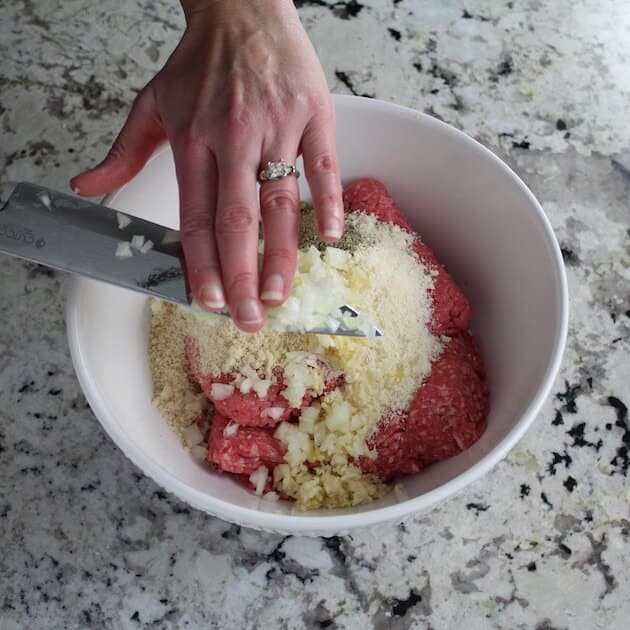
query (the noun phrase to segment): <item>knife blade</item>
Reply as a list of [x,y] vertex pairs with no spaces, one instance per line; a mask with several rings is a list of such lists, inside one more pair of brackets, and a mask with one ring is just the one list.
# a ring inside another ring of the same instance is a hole
[[[182,252],[177,233],[157,224],[135,217],[123,229],[119,229],[119,217],[127,217],[121,212],[80,198],[29,183],[19,183],[0,212],[0,252],[21,258],[66,272],[71,272],[185,305],[190,303],[184,272]],[[143,255],[138,250],[132,258],[123,258],[115,256],[119,242],[129,241],[135,234],[153,242],[153,247]]]
[[[0,210],[0,253],[20,258],[66,272],[74,273],[192,308],[194,304],[186,278],[183,254],[178,232],[168,228],[73,195],[59,192],[31,183],[24,182],[17,184],[6,204]],[[349,336],[367,336],[361,329],[341,328],[334,331],[322,329],[308,332]],[[121,244],[131,243],[134,236],[139,237],[137,245],[151,241],[151,247],[134,248],[123,246],[123,256],[116,254]],[[359,313],[349,305],[340,305],[340,312],[355,316]],[[374,336],[381,336],[380,331],[374,327]],[[230,317],[228,310],[218,313]]]

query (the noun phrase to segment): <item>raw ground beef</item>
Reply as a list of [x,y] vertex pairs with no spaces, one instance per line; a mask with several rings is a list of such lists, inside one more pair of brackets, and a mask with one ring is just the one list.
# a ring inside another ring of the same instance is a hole
[[[433,316],[429,326],[432,333],[451,337],[413,398],[408,410],[383,417],[368,440],[368,445],[378,453],[375,461],[362,456],[358,463],[363,470],[386,480],[401,474],[415,473],[430,463],[456,455],[472,445],[484,433],[489,406],[489,392],[484,380],[483,362],[474,339],[468,330],[472,313],[469,303],[431,249],[424,244],[382,184],[376,180],[362,179],[347,187],[344,192],[345,209],[364,211],[375,215],[378,219],[397,225],[415,236],[414,248],[422,262],[436,272],[432,290]],[[208,438],[208,459],[223,470],[237,474],[250,485],[247,476],[264,464],[271,469],[284,461],[283,445],[272,435],[277,424],[299,414],[299,409],[292,409],[281,394],[283,387],[280,370],[277,384],[270,387],[266,396],[260,398],[254,391],[244,394],[237,390],[224,400],[214,400],[211,386],[216,383],[230,383],[234,378],[228,374],[206,375],[200,367],[198,348],[195,341],[187,338],[186,349],[193,377],[216,408]],[[327,392],[343,384],[343,376],[331,375],[326,384]],[[230,418],[240,426],[233,435],[223,433]],[[272,418],[262,412],[275,406],[283,410],[281,417]],[[305,396],[303,406],[309,406],[314,398]],[[272,489],[268,481],[266,490]]]
[[237,431],[232,435],[225,435],[225,429],[231,421],[215,411],[211,424],[208,440],[208,460],[218,466],[221,470],[243,475],[248,475],[254,472],[262,465],[266,465],[271,468],[284,461],[284,449],[281,443],[268,431],[264,428],[239,426]]
[[429,327],[432,333],[438,335],[450,335],[468,329],[472,315],[472,310],[467,300],[443,265],[437,260],[433,252],[414,231],[410,223],[391,197],[383,184],[373,179],[361,179],[346,187],[343,193],[344,207],[348,210],[363,211],[374,215],[381,221],[391,223],[414,235],[414,249],[423,264],[434,269],[436,273],[432,294],[433,304],[433,317]]
[[431,372],[417,391],[406,412],[383,418],[367,442],[377,453],[376,461],[361,457],[360,465],[363,470],[377,475],[383,479],[389,479],[397,475],[417,472],[430,463],[456,455],[469,447],[481,437],[486,427],[485,420],[489,410],[489,395],[487,387],[483,380],[483,369],[480,355],[473,338],[467,331],[453,337],[432,367]]
[[[185,340],[186,353],[191,369],[192,376],[201,388],[204,394],[213,404],[217,413],[231,419],[240,425],[255,427],[274,426],[288,419],[293,411],[289,406],[285,398],[281,395],[282,385],[278,383],[270,386],[266,396],[260,397],[254,392],[242,393],[236,387],[232,394],[223,400],[217,400],[212,394],[212,384],[230,384],[234,376],[227,374],[206,374],[201,367],[197,342],[188,336]],[[273,407],[284,409],[282,415],[275,419],[262,413],[266,410]]]

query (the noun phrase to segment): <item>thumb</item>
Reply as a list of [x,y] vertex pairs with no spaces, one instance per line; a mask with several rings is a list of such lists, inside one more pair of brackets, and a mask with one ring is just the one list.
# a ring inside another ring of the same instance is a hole
[[98,196],[114,190],[127,182],[140,171],[156,147],[166,136],[156,109],[153,92],[149,86],[136,97],[128,118],[105,159],[95,167],[73,178],[69,184],[75,193],[87,196]]

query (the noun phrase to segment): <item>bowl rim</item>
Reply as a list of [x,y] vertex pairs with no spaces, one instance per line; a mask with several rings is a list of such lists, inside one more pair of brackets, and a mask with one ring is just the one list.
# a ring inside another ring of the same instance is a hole
[[[89,280],[74,276],[70,283],[66,308],[67,334],[72,361],[81,387],[95,415],[109,436],[128,458],[146,474],[167,490],[197,509],[227,521],[255,529],[303,535],[332,535],[344,533],[358,527],[364,527],[390,522],[398,522],[410,515],[426,511],[450,497],[484,475],[508,454],[532,423],[550,392],[562,361],[568,330],[568,291],[566,273],[560,248],[550,222],[536,198],[526,185],[510,167],[491,151],[467,134],[429,115],[397,104],[370,98],[345,95],[332,95],[336,110],[344,108],[384,111],[417,120],[480,151],[517,185],[526,197],[544,231],[544,236],[553,255],[555,280],[560,289],[556,306],[560,314],[550,358],[537,391],[521,416],[504,438],[478,461],[463,472],[440,486],[421,495],[395,504],[353,514],[326,515],[288,514],[261,511],[227,502],[191,488],[174,477],[132,443],[108,411],[106,403],[90,372],[89,365],[79,337],[79,301],[82,285]],[[103,199],[106,206],[126,185]],[[163,144],[148,161],[151,161],[167,149]]]

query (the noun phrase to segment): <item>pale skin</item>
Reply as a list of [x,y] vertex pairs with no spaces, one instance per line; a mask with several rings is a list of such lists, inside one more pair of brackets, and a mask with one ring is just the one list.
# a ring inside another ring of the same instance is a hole
[[[293,176],[262,184],[259,191],[256,184],[259,171],[267,161],[284,160],[291,164],[302,153],[306,177],[312,194],[320,238],[332,244],[343,232],[343,207],[336,153],[334,111],[323,71],[291,0],[181,0],[188,24],[181,41],[165,65],[137,97],[126,122],[103,162],[71,180],[71,188],[83,196],[98,196],[125,184],[140,170],[158,144],[167,139],[172,146],[179,189],[181,234],[189,283],[194,299],[210,312],[228,306],[238,327],[252,333],[263,327],[265,320],[263,305],[279,305],[287,298],[296,268],[299,203],[297,179]],[[257,255],[260,218],[263,224],[265,243],[262,272],[258,273]]]

